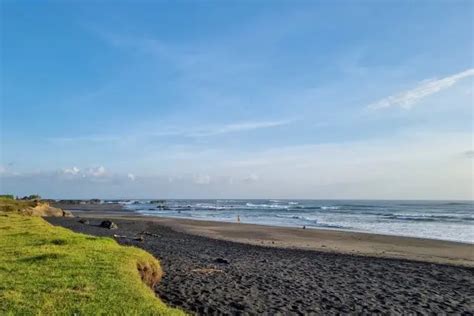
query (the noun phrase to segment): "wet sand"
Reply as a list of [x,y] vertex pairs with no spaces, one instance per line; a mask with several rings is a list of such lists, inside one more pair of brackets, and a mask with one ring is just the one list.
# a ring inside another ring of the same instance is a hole
[[60,205],[57,206],[70,210],[77,216],[83,217],[112,218],[120,218],[138,221],[152,221],[181,232],[212,238],[264,246],[286,248],[361,255],[376,257],[404,259],[436,263],[460,265],[474,267],[474,244],[427,239],[363,233],[322,229],[306,229],[220,222],[170,218],[142,216],[124,209],[118,204],[111,204],[107,205],[80,205],[73,208]]
[[[116,238],[120,243],[141,247],[159,258],[165,271],[164,279],[156,288],[157,294],[169,304],[200,314],[258,314],[262,313],[303,314],[374,313],[406,314],[411,313],[474,313],[474,270],[472,266],[472,245],[412,239],[403,242],[412,243],[413,249],[403,254],[421,253],[420,244],[428,245],[432,242],[432,250],[452,246],[460,252],[458,259],[446,249],[444,255],[431,253],[429,257],[418,255],[417,259],[451,260],[459,265],[448,265],[406,260],[381,258],[384,254],[365,256],[355,255],[337,251],[342,243],[351,242],[348,236],[352,236],[354,244],[363,241],[368,249],[377,249],[370,245],[372,238],[377,245],[388,247],[404,247],[394,243],[399,237],[372,235],[368,236],[348,235],[330,231],[318,232],[296,229],[300,233],[295,233],[292,229],[240,224],[230,224],[136,217],[131,218],[119,210],[111,216],[97,216],[103,209],[89,212],[75,212],[78,216],[89,217],[89,224],[79,223],[78,218],[48,218],[51,223],[69,228],[75,231],[102,236],[122,235],[128,238]],[[314,239],[312,247],[320,247],[327,244],[325,251],[279,248],[288,244],[297,249],[306,244],[306,239]],[[114,231],[97,226],[101,220],[110,217],[120,226]],[[143,241],[132,240],[137,236],[143,236]],[[223,239],[243,241],[235,242]],[[435,247],[441,243],[443,247]]]

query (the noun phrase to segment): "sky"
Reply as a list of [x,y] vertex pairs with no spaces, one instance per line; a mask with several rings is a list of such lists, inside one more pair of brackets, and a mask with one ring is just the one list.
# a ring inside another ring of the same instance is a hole
[[474,95],[474,1],[248,1],[6,1],[1,2],[1,41],[0,192],[21,195],[37,193],[50,198],[291,198],[330,199],[474,199],[474,157],[473,125]]

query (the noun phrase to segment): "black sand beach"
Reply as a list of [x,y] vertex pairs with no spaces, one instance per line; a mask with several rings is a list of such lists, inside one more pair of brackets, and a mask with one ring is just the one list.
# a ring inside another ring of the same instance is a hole
[[81,224],[78,218],[48,218],[52,224],[64,226],[78,232],[101,236],[119,235],[128,237],[143,236],[143,241],[126,238],[116,238],[121,243],[141,247],[160,259],[166,274],[156,289],[157,294],[167,303],[197,314],[327,314],[368,313],[401,314],[474,314],[474,269],[466,267],[342,254],[258,246],[215,239],[178,232],[156,222],[141,220],[112,219],[119,225],[118,229],[110,230],[97,226],[104,217],[89,218],[89,224]]

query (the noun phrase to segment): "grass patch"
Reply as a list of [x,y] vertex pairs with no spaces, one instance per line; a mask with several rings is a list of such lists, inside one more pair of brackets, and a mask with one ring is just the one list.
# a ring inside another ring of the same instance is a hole
[[182,315],[181,311],[167,307],[141,279],[139,272],[153,272],[142,277],[150,285],[161,272],[158,261],[148,253],[138,248],[121,246],[109,238],[93,237],[76,233],[61,227],[52,226],[41,218],[25,216],[14,213],[0,213],[0,314],[23,315],[148,315]]
[[37,203],[36,201],[26,200],[16,200],[12,199],[2,196],[0,196],[0,212],[12,212],[19,213],[23,211],[23,210],[27,208],[34,207],[38,204]]

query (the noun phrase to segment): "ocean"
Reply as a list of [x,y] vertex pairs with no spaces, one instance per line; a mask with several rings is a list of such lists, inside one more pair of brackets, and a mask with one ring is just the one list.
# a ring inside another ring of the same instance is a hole
[[307,200],[242,200],[222,199],[220,200],[136,200],[118,201],[130,210],[148,216],[157,216],[229,222],[236,222],[238,215],[242,223],[246,223],[279,226],[345,230],[372,233],[416,237],[474,243],[474,201],[391,201]]

